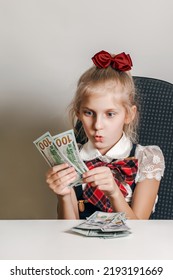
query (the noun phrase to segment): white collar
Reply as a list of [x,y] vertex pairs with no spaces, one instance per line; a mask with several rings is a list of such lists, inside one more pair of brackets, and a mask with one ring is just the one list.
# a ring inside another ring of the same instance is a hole
[[132,143],[128,137],[127,137],[124,132],[123,135],[119,141],[104,155],[100,155],[102,154],[95,148],[94,148],[93,144],[89,141],[83,145],[82,149],[80,151],[80,155],[83,161],[86,161],[91,160],[95,158],[99,158],[101,161],[110,162],[114,159],[123,159],[128,157],[130,153],[132,147]]

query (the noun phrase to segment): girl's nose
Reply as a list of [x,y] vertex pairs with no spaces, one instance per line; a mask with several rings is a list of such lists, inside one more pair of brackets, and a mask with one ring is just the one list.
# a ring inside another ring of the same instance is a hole
[[97,116],[95,119],[95,124],[94,122],[95,130],[99,130],[103,129],[103,118],[102,120],[101,116]]

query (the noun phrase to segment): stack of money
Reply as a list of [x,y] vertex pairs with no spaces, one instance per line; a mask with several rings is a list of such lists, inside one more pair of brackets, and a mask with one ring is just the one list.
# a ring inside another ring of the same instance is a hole
[[47,162],[51,167],[64,163],[68,163],[69,165],[74,167],[77,173],[77,178],[69,187],[76,186],[82,183],[82,174],[88,170],[88,169],[84,162],[81,160],[75,136],[73,130],[69,130],[60,134],[54,135],[56,136],[51,136],[50,132],[47,132],[41,136],[33,142],[39,151]]
[[95,211],[91,216],[87,218],[85,222],[83,222],[76,226],[72,228],[72,231],[77,233],[83,235],[90,237],[113,238],[114,238],[126,236],[130,234],[130,229],[125,223],[126,219],[125,214],[124,212],[108,213],[107,212]]

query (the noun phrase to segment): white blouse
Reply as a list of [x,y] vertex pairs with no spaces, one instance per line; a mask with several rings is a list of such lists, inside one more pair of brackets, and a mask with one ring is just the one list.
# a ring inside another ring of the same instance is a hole
[[[144,146],[137,144],[135,152],[135,156],[138,160],[138,169],[136,177],[135,182],[140,182],[147,178],[148,179],[155,179],[160,181],[164,173],[165,165],[164,157],[162,152],[159,147],[154,145],[152,146]],[[127,158],[130,154],[132,147],[132,142],[126,136],[124,132],[122,137],[105,155],[101,155],[101,154],[93,145],[90,141],[83,145],[80,151],[80,155],[83,161],[91,160],[95,158],[99,158],[102,161],[106,162],[110,162],[114,159],[118,159],[116,160]],[[132,197],[132,191],[129,185],[127,183],[125,186],[127,190],[128,194],[125,201],[130,202]]]

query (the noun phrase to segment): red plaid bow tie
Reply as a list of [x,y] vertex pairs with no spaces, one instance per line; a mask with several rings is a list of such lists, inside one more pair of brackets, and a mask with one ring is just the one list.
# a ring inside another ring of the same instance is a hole
[[[128,184],[130,187],[134,183],[138,167],[138,160],[133,157],[129,158],[127,158],[123,160],[115,161],[113,161],[110,163],[103,162],[98,159],[93,159],[95,160],[85,162],[87,166],[90,170],[96,167],[105,166],[109,167],[111,170],[114,177],[115,182],[116,182],[124,196],[127,196],[128,193],[125,187],[125,184]],[[88,183],[83,193],[83,197],[91,203],[96,206],[102,211],[107,212],[113,212],[109,198],[100,190],[96,188],[98,187],[93,188]]]

